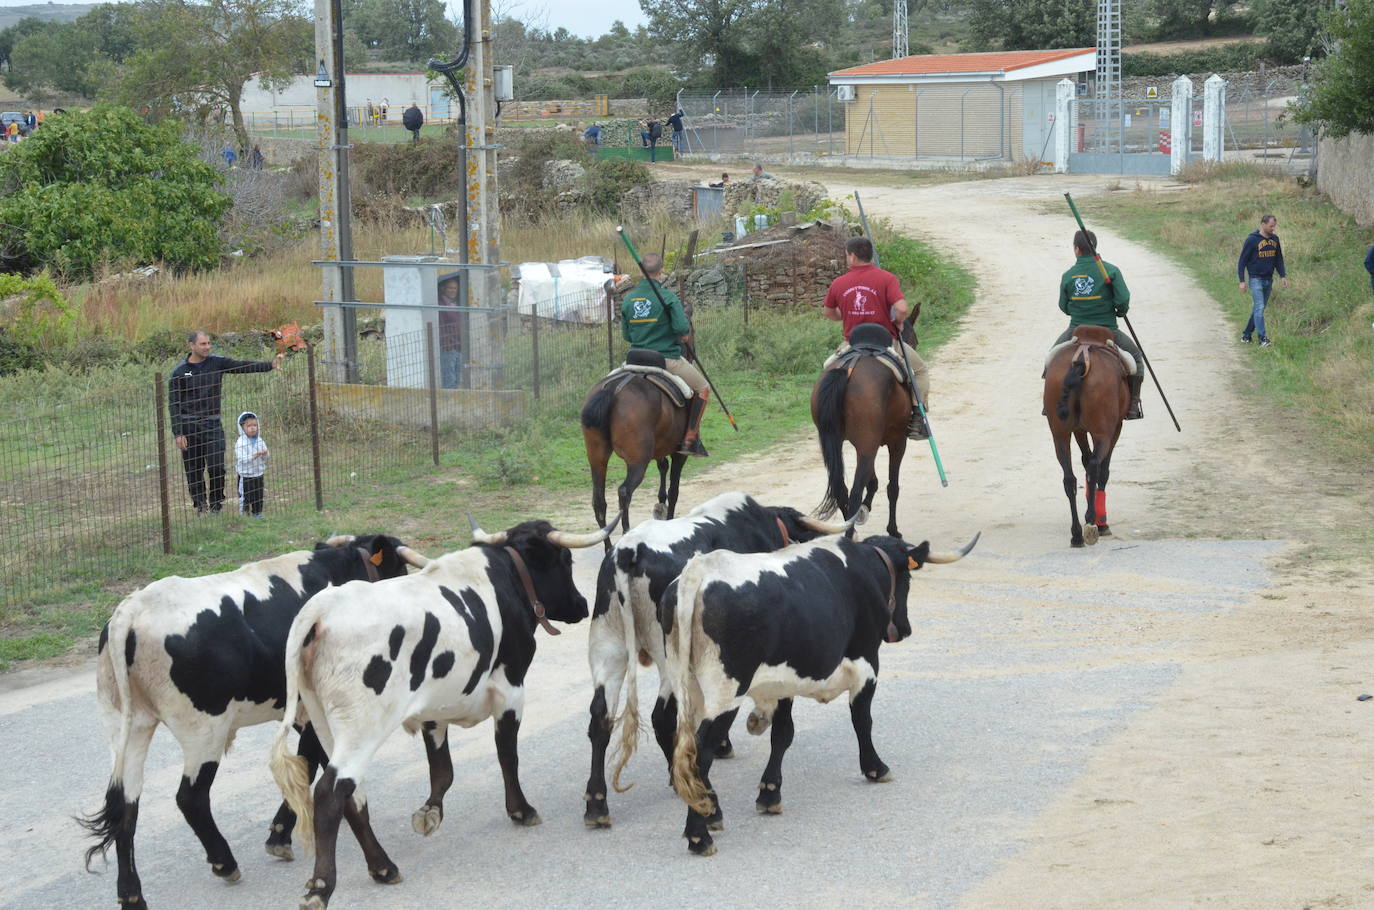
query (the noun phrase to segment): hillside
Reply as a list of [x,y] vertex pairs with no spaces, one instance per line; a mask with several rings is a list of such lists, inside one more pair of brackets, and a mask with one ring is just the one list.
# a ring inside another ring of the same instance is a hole
[[0,6],[0,30],[7,28],[26,18],[38,18],[46,21],[67,22],[73,21],[93,9],[99,4],[42,3],[17,6]]

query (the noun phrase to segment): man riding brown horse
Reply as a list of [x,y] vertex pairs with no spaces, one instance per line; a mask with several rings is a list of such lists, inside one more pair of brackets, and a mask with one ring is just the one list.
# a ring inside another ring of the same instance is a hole
[[1105,261],[1101,263],[1110,280],[1106,283],[1092,253],[1097,249],[1094,232],[1081,230],[1074,233],[1073,246],[1076,262],[1061,276],[1059,308],[1070,317],[1070,325],[1055,342],[1056,348],[1069,340],[1079,325],[1102,326],[1112,331],[1115,344],[1134,358],[1137,368],[1134,374],[1126,377],[1130,393],[1130,405],[1125,417],[1126,421],[1143,418],[1140,399],[1141,387],[1144,377],[1143,358],[1138,347],[1130,337],[1118,329],[1117,317],[1125,316],[1129,308],[1130,294],[1118,268]]
[[621,304],[623,337],[632,347],[655,351],[664,356],[666,370],[687,383],[694,393],[683,439],[678,449],[678,453],[705,457],[709,455],[699,439],[700,424],[708,403],[710,391],[708,382],[700,371],[682,355],[684,345],[690,346],[692,329],[682,304],[678,297],[662,284],[663,259],[659,254],[648,253],[642,258],[642,266],[646,276],[626,295]]
[[912,400],[908,438],[917,440],[926,439],[929,433],[916,405],[916,389],[928,411],[929,380],[926,366],[913,347],[905,343],[898,334],[898,327],[907,319],[908,307],[896,275],[873,265],[873,245],[867,237],[853,237],[846,242],[846,259],[848,271],[834,280],[828,290],[823,307],[823,315],[828,319],[842,322],[845,342],[841,349],[847,346],[854,328],[864,323],[874,323],[884,326],[892,336],[891,345],[900,361],[902,350],[911,374],[906,377]]

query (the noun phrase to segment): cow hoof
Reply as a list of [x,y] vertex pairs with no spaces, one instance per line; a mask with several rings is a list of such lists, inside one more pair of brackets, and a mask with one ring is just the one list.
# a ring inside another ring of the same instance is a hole
[[715,854],[717,849],[712,840],[708,837],[704,838],[700,837],[688,837],[688,848],[690,853],[699,856],[710,856]]
[[653,508],[653,518],[656,520],[663,520],[667,518],[667,504],[663,502],[658,502]]
[[765,714],[756,711],[750,713],[746,721],[746,728],[748,733],[757,736],[766,731],[771,724],[772,720],[771,714]]
[[142,899],[141,894],[129,897],[117,898],[117,902],[120,906],[129,910],[148,910],[147,903]]
[[879,783],[891,782],[895,779],[888,768],[884,767],[866,772],[865,775],[870,782]]
[[291,844],[278,844],[268,843],[265,848],[268,855],[276,857],[286,861],[294,861],[294,852]]
[[714,747],[713,754],[714,758],[718,760],[726,760],[733,759],[734,753],[732,744],[727,740]]
[[780,787],[778,783],[770,783],[761,782],[759,786],[760,793],[756,801],[756,810],[761,814],[780,814],[782,810]]
[[226,871],[225,864],[212,864],[212,872],[217,876],[229,883],[237,883],[241,878],[241,871],[236,864],[231,868]]
[[585,814],[583,820],[586,827],[591,829],[604,828],[611,828],[612,824],[611,817],[607,814]]
[[324,899],[318,895],[311,895],[301,902],[299,906],[299,910],[326,910],[327,905]]
[[412,827],[418,833],[424,836],[431,836],[441,825],[443,818],[442,808],[438,806],[426,805],[412,813]]
[[541,824],[542,820],[536,811],[532,808],[524,813],[511,813],[509,817],[516,825],[527,827],[533,827]]
[[770,814],[777,815],[782,813],[783,809],[780,799],[774,803],[767,803],[761,799],[756,802],[756,811],[760,814]]
[[1098,541],[1099,537],[1099,531],[1095,525],[1090,525],[1085,527],[1083,532],[1084,542],[1089,546],[1095,545]]
[[384,869],[375,871],[369,870],[369,874],[375,883],[388,885],[400,883],[403,880],[398,868],[392,866]]

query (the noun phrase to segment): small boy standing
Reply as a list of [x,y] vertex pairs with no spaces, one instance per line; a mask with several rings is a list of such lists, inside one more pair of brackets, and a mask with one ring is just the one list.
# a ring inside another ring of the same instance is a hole
[[238,418],[239,435],[235,447],[236,468],[239,478],[239,492],[241,513],[261,518],[263,508],[265,467],[269,452],[259,432],[259,420],[254,413],[245,411]]

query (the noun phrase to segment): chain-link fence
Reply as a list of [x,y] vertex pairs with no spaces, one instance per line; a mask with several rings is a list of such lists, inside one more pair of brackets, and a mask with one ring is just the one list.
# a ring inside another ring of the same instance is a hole
[[804,154],[843,155],[846,106],[836,100],[836,89],[814,85],[811,89],[786,92],[765,91],[742,88],[708,92],[678,92],[678,108],[684,111],[683,152],[749,155]]
[[[196,411],[218,418],[190,421],[184,401],[169,401],[173,368],[124,371],[104,386],[50,407],[0,419],[0,521],[9,533],[9,544],[0,551],[0,607],[20,607],[122,584],[151,548],[185,553],[211,537],[210,527],[239,513],[238,416],[247,410],[258,416],[259,437],[268,449],[263,475],[263,514],[347,505],[355,495],[382,488],[407,471],[418,473],[476,436],[531,421],[574,416],[591,384],[623,358],[625,346],[607,294],[587,292],[506,310],[459,313],[449,326],[402,334],[371,333],[358,340],[357,384],[327,382],[330,367],[309,351],[289,357],[277,371],[223,375],[218,411],[208,402]],[[250,458],[242,473],[256,473]]]

